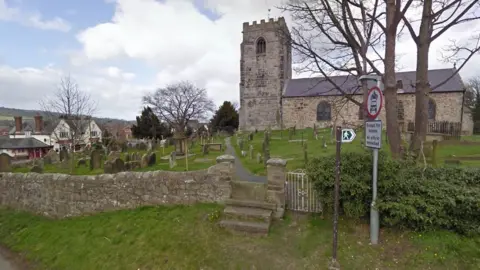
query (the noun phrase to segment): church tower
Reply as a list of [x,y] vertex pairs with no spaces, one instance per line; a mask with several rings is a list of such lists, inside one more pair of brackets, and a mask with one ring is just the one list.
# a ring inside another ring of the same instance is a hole
[[291,46],[289,45],[287,35],[289,35],[288,28],[283,17],[278,18],[278,20],[270,19],[266,22],[265,20],[261,20],[259,24],[255,21],[252,25],[247,22],[243,24],[243,40],[241,44],[240,77],[240,130],[263,130],[269,126],[273,129],[280,129],[282,120],[282,94],[285,80],[291,79],[292,73],[292,66]]

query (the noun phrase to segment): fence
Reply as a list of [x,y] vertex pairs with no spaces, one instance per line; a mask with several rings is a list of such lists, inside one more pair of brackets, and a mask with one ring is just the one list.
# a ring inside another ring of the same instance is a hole
[[295,171],[287,173],[285,187],[285,196],[286,208],[293,211],[316,213],[322,212],[322,209],[319,197],[316,191],[315,191],[313,183],[308,178],[304,171],[300,170]]
[[[462,126],[461,122],[436,121],[429,121],[427,127],[427,134],[439,134],[448,135],[454,137],[460,137],[461,135],[462,130]],[[412,132],[415,130],[415,123],[410,121],[407,126],[407,131]]]

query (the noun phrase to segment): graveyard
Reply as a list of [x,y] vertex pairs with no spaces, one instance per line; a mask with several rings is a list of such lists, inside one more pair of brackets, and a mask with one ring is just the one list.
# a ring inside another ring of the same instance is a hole
[[45,157],[23,164],[16,165],[9,161],[5,161],[5,163],[10,163],[10,169],[5,171],[20,173],[36,172],[37,173],[57,173],[77,175],[96,175],[106,173],[117,173],[123,171],[155,171],[159,170],[170,171],[192,171],[205,169],[215,164],[215,158],[223,153],[223,137],[218,136],[205,143],[198,140],[189,140],[188,144],[188,158],[175,155],[175,146],[171,144],[163,146],[157,145],[152,149],[130,147],[126,149],[115,151],[94,150],[74,153],[74,158],[72,161],[72,153],[66,153],[61,151],[58,154],[53,151],[49,152]]
[[[268,142],[268,153],[271,158],[278,157],[287,160],[287,167],[289,171],[305,168],[305,161],[316,157],[329,156],[335,155],[335,140],[332,134],[332,128],[318,129],[311,128],[296,130],[292,128],[281,130],[275,130],[269,131]],[[432,142],[426,143],[424,152],[427,164],[440,166],[480,167],[480,135],[473,135],[471,136],[463,136],[458,140],[447,140],[439,141],[434,152]],[[261,130],[256,132],[247,132],[236,134],[232,139],[232,143],[240,160],[245,167],[251,172],[258,175],[265,175],[264,152],[265,131]],[[354,152],[369,151],[364,145],[363,130],[356,130],[356,137],[352,143],[345,143],[341,145],[342,152]],[[385,132],[382,137],[382,147],[380,151],[390,154]],[[405,148],[409,144],[404,141]]]

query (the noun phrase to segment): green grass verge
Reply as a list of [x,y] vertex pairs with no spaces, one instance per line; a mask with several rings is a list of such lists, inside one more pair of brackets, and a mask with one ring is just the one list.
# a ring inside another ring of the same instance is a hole
[[[215,151],[210,151],[207,155],[203,155],[201,146],[197,143],[189,153],[195,155],[188,158],[188,171],[190,171],[206,169],[216,164],[216,158],[224,153],[223,152]],[[135,170],[133,171],[154,171],[158,170],[173,171],[187,171],[187,161],[184,159],[177,160],[177,164],[174,168],[170,168],[168,160],[162,160],[161,157],[169,155],[174,149],[173,145],[164,149],[160,148],[155,151],[157,157],[155,165],[148,167]],[[88,161],[86,166],[75,167],[72,174],[75,175],[95,175],[103,173],[103,168],[90,171]],[[58,164],[46,164],[44,167],[44,173],[59,173],[70,174],[71,170],[69,167],[63,167]],[[18,167],[13,169],[13,172],[22,173],[26,173],[30,171],[30,167]],[[145,154],[148,151],[138,151],[130,148],[129,153],[137,152],[141,155]],[[120,157],[125,161],[125,155],[123,152]],[[76,156],[76,161],[83,156]],[[223,138],[218,140],[218,142],[223,142]]]
[[[222,206],[211,204],[201,204],[192,206],[148,207],[59,220],[52,220],[22,212],[0,208],[0,242],[15,251],[23,254],[41,269],[93,270],[98,269],[282,269],[325,269],[331,257],[332,238],[331,221],[317,216],[305,216],[290,214],[284,220],[274,224],[268,237],[261,238],[232,235],[219,228],[217,222]],[[339,229],[338,258],[343,269],[480,269],[480,239],[463,237],[449,232],[416,233],[382,229],[380,246],[370,246],[368,225],[341,219]]]

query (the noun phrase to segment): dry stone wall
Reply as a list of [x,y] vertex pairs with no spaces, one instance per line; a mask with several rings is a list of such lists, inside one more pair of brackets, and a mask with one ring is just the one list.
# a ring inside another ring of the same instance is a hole
[[0,173],[0,204],[17,209],[25,210],[48,216],[57,218],[80,215],[113,210],[133,208],[146,205],[189,204],[204,202],[221,202],[229,198],[231,191],[230,182],[233,178],[234,172],[234,158],[230,156],[222,156],[217,158],[217,164],[205,170],[186,172],[155,171],[149,172],[123,172],[115,174],[105,174],[93,176],[68,175],[62,174],[12,173]]

